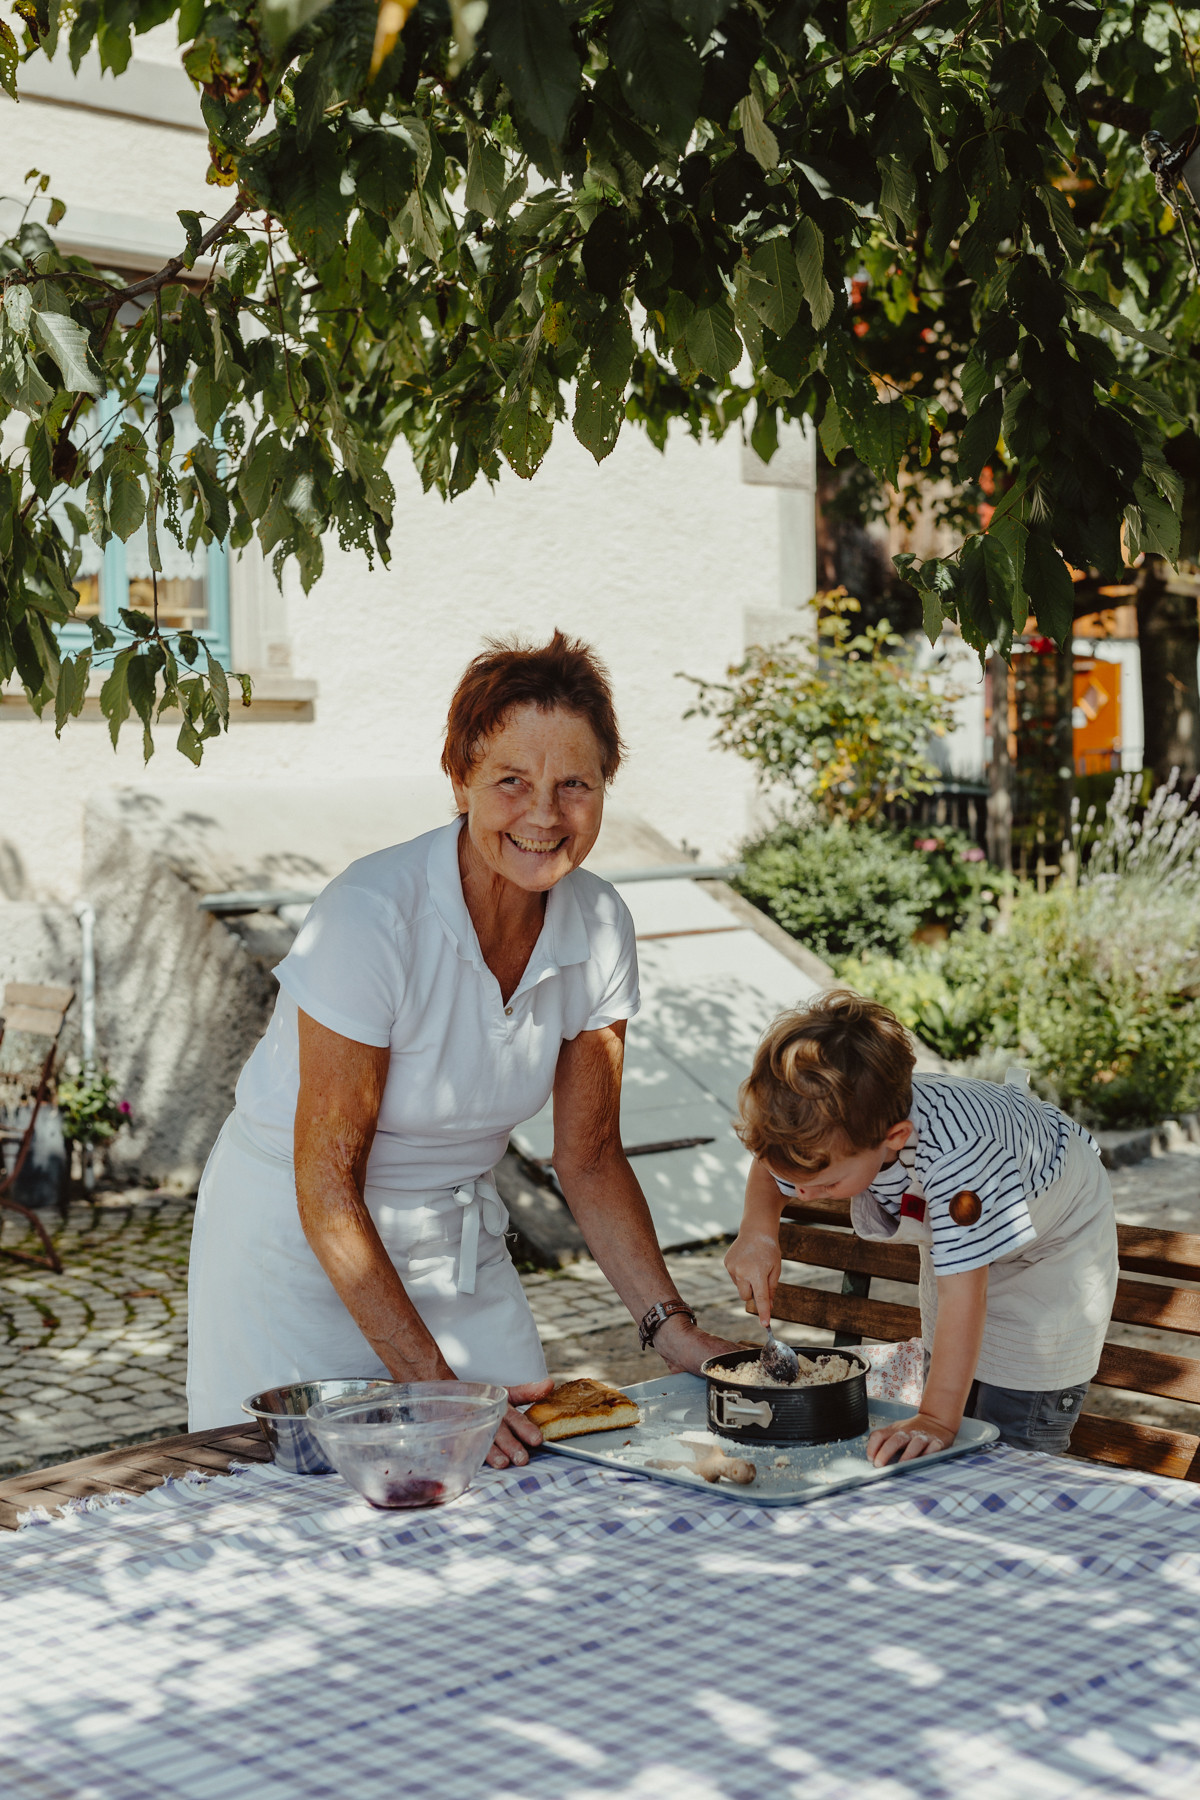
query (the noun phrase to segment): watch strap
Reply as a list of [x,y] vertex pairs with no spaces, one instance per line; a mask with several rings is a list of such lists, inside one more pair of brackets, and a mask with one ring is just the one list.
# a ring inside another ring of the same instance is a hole
[[672,1316],[685,1315],[694,1326],[697,1322],[695,1311],[681,1298],[658,1302],[648,1310],[640,1322],[638,1327],[640,1344],[643,1351],[650,1347],[659,1328]]

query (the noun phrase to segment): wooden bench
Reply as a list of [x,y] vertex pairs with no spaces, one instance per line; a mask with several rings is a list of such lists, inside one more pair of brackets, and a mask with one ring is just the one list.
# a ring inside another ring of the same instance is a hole
[[[870,1298],[870,1284],[876,1279],[916,1284],[920,1260],[916,1247],[863,1241],[851,1233],[848,1201],[829,1200],[794,1204],[785,1209],[780,1243],[785,1260],[843,1272],[842,1292],[834,1293],[782,1281],[775,1294],[775,1318],[833,1331],[836,1345],[859,1344],[864,1337],[894,1342],[921,1335],[919,1308]],[[1083,1412],[1072,1435],[1071,1453],[1090,1460],[1200,1482],[1200,1359],[1107,1342],[1094,1381],[1101,1385],[1196,1405],[1196,1433]],[[1200,1283],[1200,1236],[1117,1225],[1120,1273],[1112,1321],[1200,1337],[1200,1292],[1174,1283]]]

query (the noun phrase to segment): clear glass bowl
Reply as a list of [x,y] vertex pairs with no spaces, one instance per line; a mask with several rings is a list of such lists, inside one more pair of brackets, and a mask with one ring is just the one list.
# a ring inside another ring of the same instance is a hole
[[509,1403],[505,1388],[491,1383],[434,1381],[394,1385],[387,1394],[357,1401],[324,1400],[310,1407],[306,1421],[339,1474],[374,1507],[386,1509],[411,1508],[443,1504],[463,1494],[481,1465]]

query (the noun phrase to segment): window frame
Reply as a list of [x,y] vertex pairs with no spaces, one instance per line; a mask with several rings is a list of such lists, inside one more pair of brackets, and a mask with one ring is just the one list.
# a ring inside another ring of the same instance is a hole
[[[228,672],[232,669],[230,607],[229,553],[227,543],[215,540],[206,547],[205,581],[209,623],[200,636],[217,662]],[[120,607],[129,603],[129,584],[125,543],[114,534],[103,550],[99,584],[101,621],[116,633],[120,645],[135,641],[120,620]],[[100,444],[108,444],[118,427],[124,410],[116,396],[107,392],[97,400]],[[73,654],[93,644],[90,626],[74,618],[58,628],[58,641],[63,654]],[[143,377],[138,392],[145,396],[154,396],[157,384],[153,377]]]

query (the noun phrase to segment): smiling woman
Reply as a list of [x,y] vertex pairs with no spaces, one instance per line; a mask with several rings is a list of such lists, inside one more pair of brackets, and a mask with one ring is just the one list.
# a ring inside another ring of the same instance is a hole
[[[639,1006],[633,922],[615,889],[580,866],[599,835],[606,786],[620,763],[621,745],[607,677],[591,650],[556,633],[545,647],[492,644],[468,669],[451,703],[444,758],[459,814],[447,826],[354,863],[322,893],[277,975],[281,987],[271,1025],[243,1071],[229,1118],[202,1179],[191,1258],[188,1397],[192,1430],[235,1421],[245,1395],[301,1379],[380,1375],[399,1380],[485,1379],[504,1383],[518,1405],[548,1389],[541,1345],[503,1238],[508,1218],[490,1175],[514,1127],[554,1097],[556,1175],[594,1257],[672,1369],[692,1369],[729,1346],[699,1330],[665,1269],[641,1190],[620,1145],[619,1112],[625,1024]],[[524,1462],[539,1432],[514,1405],[488,1460]]]

